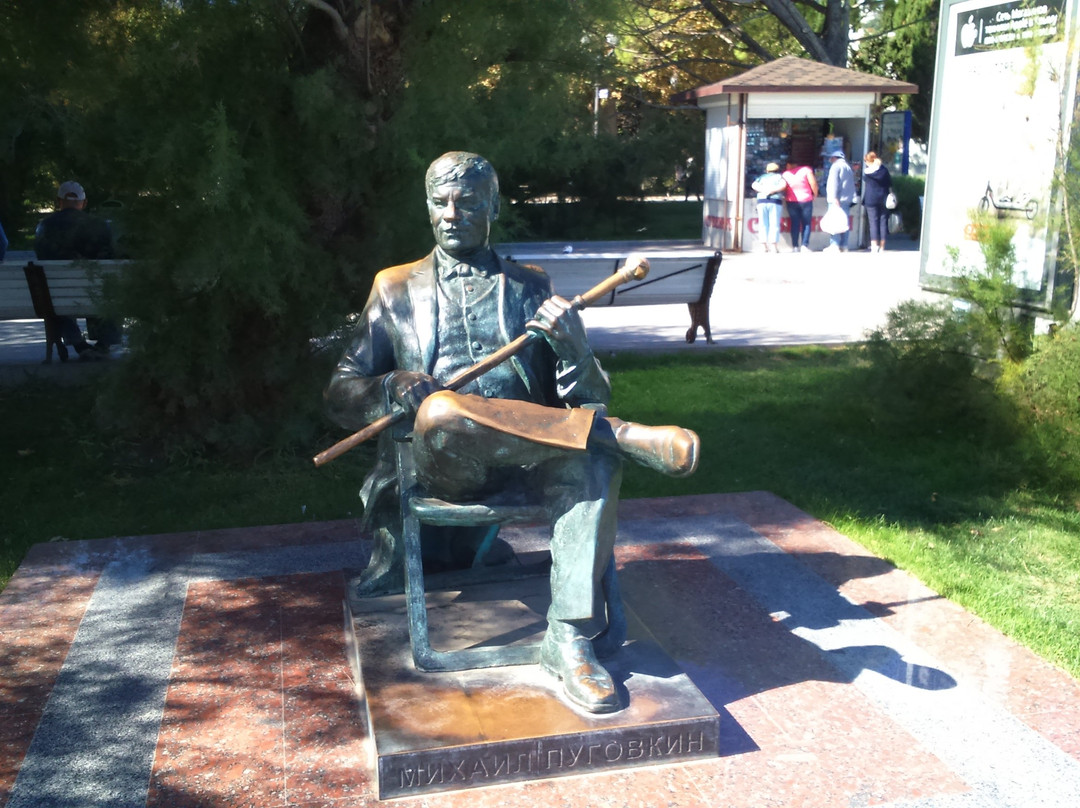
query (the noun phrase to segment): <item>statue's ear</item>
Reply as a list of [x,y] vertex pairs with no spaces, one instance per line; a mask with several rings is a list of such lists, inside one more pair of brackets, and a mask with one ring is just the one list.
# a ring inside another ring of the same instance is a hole
[[500,211],[500,194],[494,193],[491,208],[491,223],[498,219]]

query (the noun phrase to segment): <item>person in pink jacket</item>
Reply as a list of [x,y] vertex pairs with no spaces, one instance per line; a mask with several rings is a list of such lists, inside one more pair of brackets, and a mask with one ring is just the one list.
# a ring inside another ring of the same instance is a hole
[[818,186],[813,170],[808,166],[800,166],[788,160],[786,170],[782,176],[787,184],[786,201],[790,221],[792,252],[799,252],[804,248],[808,250],[811,229],[813,202],[818,193]]

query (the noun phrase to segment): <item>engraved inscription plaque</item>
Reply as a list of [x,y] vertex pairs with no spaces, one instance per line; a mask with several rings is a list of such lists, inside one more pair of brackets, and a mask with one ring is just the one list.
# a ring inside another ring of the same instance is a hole
[[383,799],[524,780],[548,778],[601,770],[717,756],[718,750],[718,722],[714,719],[681,722],[661,727],[624,728],[533,740],[522,740],[442,750],[428,750],[379,758],[379,797]]

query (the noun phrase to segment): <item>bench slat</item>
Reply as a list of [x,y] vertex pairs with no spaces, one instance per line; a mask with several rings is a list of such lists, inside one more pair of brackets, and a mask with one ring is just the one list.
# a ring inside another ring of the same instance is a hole
[[[650,272],[646,279],[626,284],[604,299],[595,303],[595,306],[655,305],[660,304],[695,303],[701,300],[704,283],[711,252],[698,257],[649,256]],[[523,255],[514,260],[539,266],[550,276],[555,292],[568,299],[583,293],[604,280],[621,266],[625,256],[618,260],[572,255],[565,256]]]
[[98,307],[95,301],[95,296],[106,276],[117,273],[126,262],[118,260],[96,261],[18,261],[7,261],[0,263],[0,319],[37,319],[24,270],[27,263],[33,263],[43,268],[55,311],[58,315],[80,317],[96,313]]
[[527,243],[496,245],[496,252],[512,260],[541,267],[551,279],[555,292],[569,299],[590,289],[616,271],[631,253],[642,254],[650,261],[650,272],[645,279],[624,284],[593,306],[609,306],[687,304],[692,322],[685,336],[688,343],[694,343],[698,329],[703,329],[707,342],[712,342],[709,320],[709,303],[721,258],[719,251],[686,245],[598,242],[577,245],[535,244]]

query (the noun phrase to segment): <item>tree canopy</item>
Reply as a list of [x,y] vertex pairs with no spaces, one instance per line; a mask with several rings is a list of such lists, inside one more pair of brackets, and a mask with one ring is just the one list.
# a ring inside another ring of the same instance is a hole
[[926,143],[928,136],[936,54],[940,0],[886,0],[876,15],[868,18],[853,60],[854,66],[867,72],[872,72],[918,84],[919,94],[884,98],[884,103],[912,111],[912,136]]
[[[222,448],[261,445],[271,436],[309,439],[323,373],[312,352],[360,307],[375,269],[421,255],[431,245],[423,208],[422,173],[432,159],[450,148],[480,151],[494,162],[511,203],[549,195],[600,206],[658,185],[681,162],[702,152],[703,127],[697,113],[671,113],[670,94],[800,50],[835,64],[846,64],[849,32],[847,0],[761,0],[753,3],[716,0],[477,0],[455,4],[420,0],[8,0],[0,5],[0,214],[8,234],[27,234],[63,179],[78,179],[88,190],[90,208],[111,218],[121,249],[138,267],[108,296],[111,307],[130,322],[131,356],[116,373],[103,412],[162,445],[179,437]],[[529,238],[527,225],[507,204],[497,237]]]

